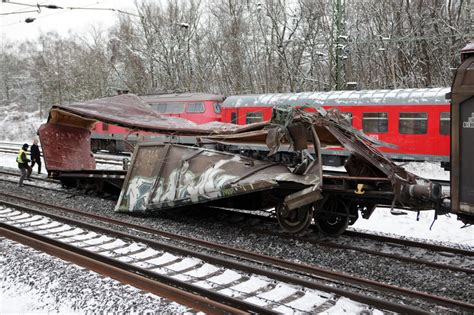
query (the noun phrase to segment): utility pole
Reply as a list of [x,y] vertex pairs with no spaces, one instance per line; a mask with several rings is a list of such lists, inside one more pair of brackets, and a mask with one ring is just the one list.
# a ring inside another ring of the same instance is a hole
[[469,26],[470,38],[469,40],[474,41],[474,4],[473,0],[467,0],[467,17],[470,22]]
[[335,0],[334,9],[333,29],[332,34],[332,55],[334,59],[334,66],[330,69],[334,68],[335,73],[335,77],[334,81],[336,90],[340,90],[344,88],[345,66],[345,61],[347,58],[344,53],[345,48],[347,44],[347,37],[345,33],[344,12],[345,14],[345,0]]

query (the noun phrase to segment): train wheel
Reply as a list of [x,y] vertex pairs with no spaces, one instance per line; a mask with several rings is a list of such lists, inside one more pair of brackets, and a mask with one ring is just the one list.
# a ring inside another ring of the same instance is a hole
[[303,231],[308,228],[311,223],[313,215],[313,207],[310,205],[297,208],[293,210],[289,210],[284,206],[280,204],[276,208],[276,213],[279,224],[284,231],[291,233],[298,233]]
[[338,198],[334,196],[331,196],[326,199],[323,199],[320,203],[316,205],[316,209],[314,215],[315,222],[320,232],[328,236],[337,236],[341,234],[345,231],[349,224],[350,219],[349,216],[349,208],[343,200]]

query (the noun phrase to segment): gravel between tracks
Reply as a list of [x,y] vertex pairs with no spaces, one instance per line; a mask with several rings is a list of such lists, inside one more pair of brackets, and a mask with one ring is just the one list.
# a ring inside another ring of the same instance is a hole
[[[41,201],[54,203],[58,205],[89,211],[103,215],[117,217],[122,220],[137,223],[180,234],[249,250],[294,261],[302,262],[363,277],[458,300],[474,303],[474,277],[461,272],[455,272],[426,267],[416,264],[397,262],[387,258],[371,256],[354,251],[327,248],[303,242],[287,240],[277,236],[263,236],[229,223],[229,218],[218,215],[212,215],[212,211],[205,214],[199,214],[194,210],[182,210],[158,214],[151,217],[132,216],[114,213],[115,200],[109,200],[81,195],[74,195],[51,191],[41,190],[25,186],[21,191],[21,195]],[[16,185],[0,181],[0,190],[18,194],[20,191]],[[259,222],[245,222],[246,225],[257,224]],[[240,220],[238,216],[231,220]]]

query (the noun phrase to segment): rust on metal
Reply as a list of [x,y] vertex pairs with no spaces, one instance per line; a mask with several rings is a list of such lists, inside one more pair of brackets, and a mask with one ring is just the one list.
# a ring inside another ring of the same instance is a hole
[[[171,208],[235,197],[242,195],[267,191],[277,187],[282,182],[314,187],[315,192],[320,190],[320,178],[313,175],[303,177],[295,175],[285,166],[243,157],[233,154],[203,148],[169,144],[142,144],[136,149],[116,210],[121,211],[147,211],[145,210]],[[254,204],[255,200],[249,200],[247,207],[258,209],[270,208],[275,205],[270,200],[262,199],[260,203]],[[239,201],[244,204],[244,200]]]
[[458,214],[458,217],[466,223],[474,223],[474,169],[472,166],[472,157],[474,154],[474,148],[471,141],[474,137],[474,42],[465,47],[461,53],[462,63],[457,70],[453,82],[451,96],[451,171],[450,179],[451,185],[451,207],[453,212]]
[[[64,105],[56,105],[52,107],[51,112],[58,110],[70,113],[89,121],[90,119],[120,126],[136,130],[141,130],[167,134],[192,135],[224,134],[233,132],[259,129],[267,123],[258,123],[242,126],[217,122],[212,122],[204,124],[197,124],[191,121],[177,117],[164,116],[155,111],[141,98],[133,94],[123,94],[116,96],[92,100],[87,102]],[[56,123],[63,123],[52,121],[51,116],[47,122]]]
[[96,122],[91,119],[87,119],[68,113],[64,113],[58,110],[51,110],[49,123],[41,126],[39,130],[39,135],[41,142],[46,169],[49,171],[66,170],[94,170],[96,166],[95,160],[90,150],[91,146],[90,139],[91,134],[90,129]]

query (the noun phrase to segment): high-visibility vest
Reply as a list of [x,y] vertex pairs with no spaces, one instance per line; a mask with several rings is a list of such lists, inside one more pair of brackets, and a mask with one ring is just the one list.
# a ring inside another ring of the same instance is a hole
[[26,151],[23,150],[23,148],[21,149],[20,150],[17,156],[17,163],[26,163],[26,162],[22,160],[22,154],[25,153],[25,158],[26,156]]

